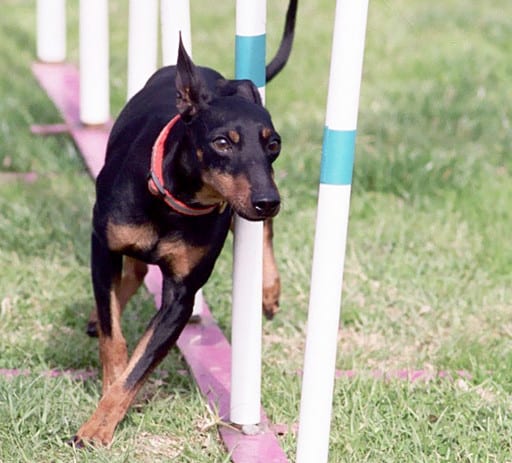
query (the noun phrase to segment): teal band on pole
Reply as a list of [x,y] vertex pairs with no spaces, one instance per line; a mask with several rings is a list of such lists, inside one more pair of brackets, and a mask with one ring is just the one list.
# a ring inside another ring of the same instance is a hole
[[339,328],[349,213],[354,154],[367,18],[368,0],[337,0],[334,25],[324,139],[316,223],[306,341],[302,382],[302,389],[296,463],[328,463],[329,445],[337,351],[339,343]]
[[320,182],[324,184],[339,185],[351,185],[353,170],[356,134],[356,130],[333,130],[325,127],[324,132],[321,167]]
[[236,36],[235,51],[236,56],[235,75],[237,79],[251,79],[255,85],[260,88],[265,86],[265,63],[266,41],[266,34],[255,36]]

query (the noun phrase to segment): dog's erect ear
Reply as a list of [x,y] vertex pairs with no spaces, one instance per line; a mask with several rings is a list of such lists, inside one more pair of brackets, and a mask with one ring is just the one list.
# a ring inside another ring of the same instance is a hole
[[177,63],[176,68],[176,91],[177,89],[176,101],[177,109],[185,122],[189,121],[202,109],[206,108],[211,99],[211,95],[208,89],[202,80],[200,75],[196,67],[187,53],[182,41],[180,33],[180,38]]
[[257,104],[262,105],[261,97],[258,89],[252,81],[248,80],[219,80],[217,83],[217,87],[219,96],[239,96]]

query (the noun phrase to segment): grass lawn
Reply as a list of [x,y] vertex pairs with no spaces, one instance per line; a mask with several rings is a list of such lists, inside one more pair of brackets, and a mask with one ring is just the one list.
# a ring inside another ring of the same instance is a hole
[[[329,462],[512,462],[512,285],[512,164],[511,149],[512,3],[508,0],[490,2],[398,0],[374,0],[370,6],[350,220],[337,367],[356,373],[336,379]],[[88,263],[93,185],[69,136],[36,137],[29,132],[29,124],[60,122],[56,110],[32,78],[29,67],[35,56],[35,0],[3,0],[0,23],[0,371],[17,368],[23,374],[13,377],[0,375],[0,462],[160,462],[220,463],[229,461],[217,436],[215,415],[206,408],[176,349],[153,376],[118,429],[112,449],[78,453],[64,444],[93,410],[102,388],[96,375],[86,380],[67,375],[50,377],[49,370],[94,370],[99,367],[96,342],[82,333],[92,302]],[[298,419],[304,341],[334,3],[327,0],[300,0],[296,42],[290,63],[267,89],[267,104],[283,140],[283,152],[276,164],[276,175],[285,204],[275,224],[277,256],[283,279],[282,309],[274,321],[264,324],[263,404],[272,422],[293,426]],[[233,76],[234,2],[193,1],[193,60]],[[112,0],[111,7],[112,115],[118,114],[125,98],[127,1]],[[205,291],[215,316],[229,337],[231,238]],[[125,330],[132,347],[154,309],[149,295],[142,290],[125,313]],[[268,3],[269,56],[280,38],[286,0]],[[77,2],[69,2],[69,61],[77,62]],[[292,432],[280,438],[290,460],[294,460],[296,441]],[[7,173],[37,172],[34,183],[15,182]],[[430,380],[402,380],[398,372],[426,371]]]

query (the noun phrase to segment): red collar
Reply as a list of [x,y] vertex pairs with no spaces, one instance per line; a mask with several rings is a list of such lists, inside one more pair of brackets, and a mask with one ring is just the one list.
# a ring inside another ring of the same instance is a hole
[[197,206],[193,207],[188,205],[174,197],[170,191],[164,186],[163,171],[163,163],[165,151],[165,142],[171,130],[180,118],[180,115],[178,114],[168,122],[164,128],[162,129],[153,146],[151,162],[151,169],[148,184],[149,191],[154,195],[162,198],[165,203],[173,210],[183,215],[192,216],[199,216],[211,213],[219,205],[215,204],[210,206]]

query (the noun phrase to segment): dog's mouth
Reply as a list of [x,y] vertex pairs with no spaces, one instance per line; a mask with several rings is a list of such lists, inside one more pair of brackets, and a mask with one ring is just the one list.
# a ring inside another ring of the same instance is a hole
[[260,221],[271,218],[275,217],[278,213],[280,209],[280,200],[272,200],[270,201],[266,201],[252,202],[249,207],[234,203],[228,201],[235,212],[241,217],[247,220],[252,221]]

